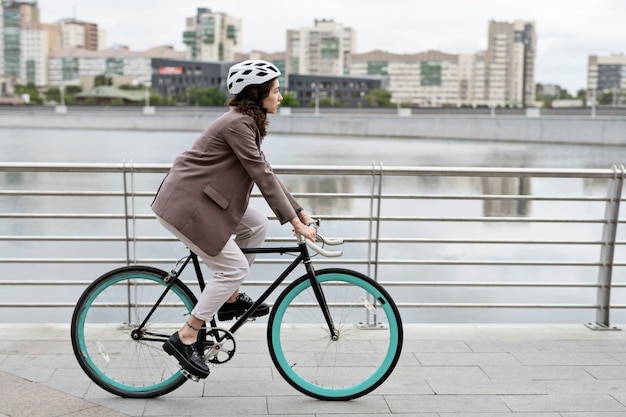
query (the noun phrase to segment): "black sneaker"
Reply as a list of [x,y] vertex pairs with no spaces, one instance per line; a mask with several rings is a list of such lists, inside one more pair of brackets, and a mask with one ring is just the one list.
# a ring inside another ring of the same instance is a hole
[[[224,321],[231,320],[242,316],[254,303],[252,299],[244,293],[240,293],[236,301],[232,303],[225,303],[218,311],[218,321]],[[269,306],[263,302],[250,316],[252,318],[260,317],[269,314]]]
[[164,351],[170,355],[174,356],[178,361],[182,368],[194,375],[200,378],[205,378],[209,376],[210,371],[203,359],[202,354],[198,349],[198,344],[186,345],[181,341],[177,331],[163,344]]

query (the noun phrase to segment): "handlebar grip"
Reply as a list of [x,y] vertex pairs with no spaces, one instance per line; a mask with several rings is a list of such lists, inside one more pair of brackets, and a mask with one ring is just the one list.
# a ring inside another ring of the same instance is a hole
[[339,257],[343,255],[343,251],[327,251],[314,243],[310,240],[309,239],[305,239],[307,246],[316,252],[326,257]]

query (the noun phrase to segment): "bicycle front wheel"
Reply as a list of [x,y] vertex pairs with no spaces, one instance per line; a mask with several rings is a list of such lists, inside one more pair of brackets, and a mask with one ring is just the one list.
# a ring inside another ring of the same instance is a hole
[[308,276],[303,276],[295,281],[279,296],[269,318],[267,339],[270,354],[275,365],[287,382],[302,393],[321,400],[349,400],[363,396],[381,385],[389,376],[395,367],[400,356],[403,339],[402,323],[399,312],[394,302],[382,286],[368,277],[357,272],[343,269],[325,269],[317,272],[316,279],[320,285],[334,325],[335,337],[332,337]]
[[[105,274],[92,283],[81,296],[75,308],[71,325],[71,337],[74,353],[80,365],[91,380],[104,389],[119,396],[137,398],[151,398],[171,392],[187,380],[175,359],[162,350],[162,343],[181,326],[196,303],[196,298],[186,285],[177,280],[166,293],[166,272],[155,268],[139,266],[131,266],[117,269]],[[140,326],[162,295],[164,296],[144,326]]]

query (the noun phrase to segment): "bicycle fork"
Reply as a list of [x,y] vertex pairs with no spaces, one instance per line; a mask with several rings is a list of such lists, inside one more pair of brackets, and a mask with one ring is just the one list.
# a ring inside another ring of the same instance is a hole
[[339,336],[334,324],[333,319],[330,313],[329,307],[325,297],[320,283],[316,278],[316,274],[309,258],[304,263],[305,267],[307,271],[312,288],[317,301],[322,311],[323,316],[328,326],[331,340],[334,341],[338,340]]

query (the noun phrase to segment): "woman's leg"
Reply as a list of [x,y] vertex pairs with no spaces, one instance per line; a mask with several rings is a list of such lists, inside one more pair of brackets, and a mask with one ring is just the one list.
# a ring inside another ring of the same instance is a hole
[[[251,207],[248,207],[240,223],[235,231],[235,241],[240,248],[245,248],[260,247],[264,242],[268,233],[269,225],[267,217],[259,211]],[[237,289],[228,300],[227,303],[232,303],[236,301],[240,291]],[[256,254],[245,254],[250,267],[256,258]]]
[[188,322],[179,329],[179,335],[182,342],[188,344],[195,342],[199,328],[206,322],[210,320],[217,311],[237,290],[249,272],[249,262],[233,238],[229,239],[220,253],[216,256],[210,256],[170,224],[162,219],[158,218],[159,222],[191,250],[196,253],[213,272],[212,279],[207,280],[206,287],[202,292]]

